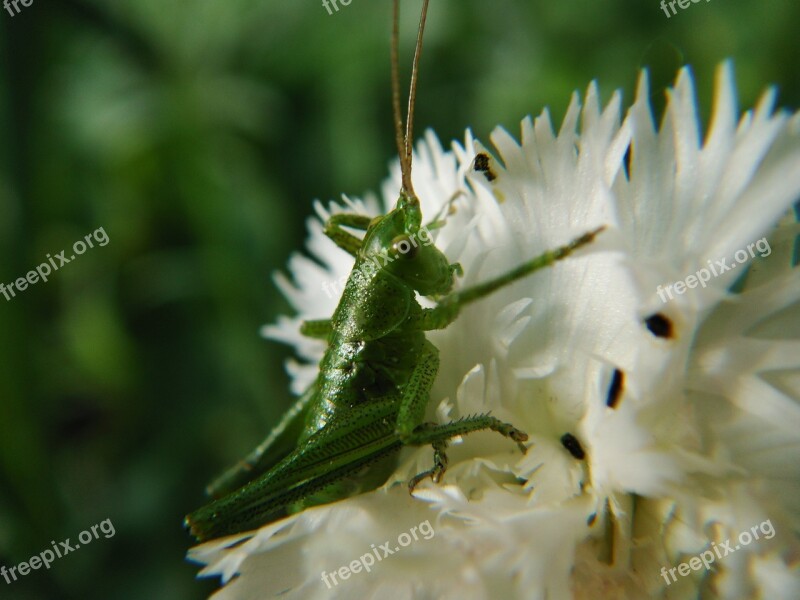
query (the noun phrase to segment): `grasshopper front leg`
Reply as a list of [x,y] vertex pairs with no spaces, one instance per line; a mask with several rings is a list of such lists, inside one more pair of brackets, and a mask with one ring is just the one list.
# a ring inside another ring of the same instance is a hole
[[331,216],[326,222],[324,228],[324,233],[328,237],[339,247],[355,257],[360,249],[362,241],[358,238],[341,228],[344,226],[359,230],[366,231],[373,218],[363,215],[344,213],[339,213]]
[[447,328],[457,317],[462,307],[470,303],[485,297],[502,288],[536,271],[552,265],[570,255],[579,248],[592,242],[597,235],[606,228],[603,226],[582,235],[565,245],[548,251],[491,280],[447,295],[433,308],[423,310],[422,325],[423,330],[427,331]]
[[319,319],[317,320],[307,320],[303,321],[300,327],[300,333],[305,336],[314,339],[327,340],[332,332],[332,323],[330,319]]

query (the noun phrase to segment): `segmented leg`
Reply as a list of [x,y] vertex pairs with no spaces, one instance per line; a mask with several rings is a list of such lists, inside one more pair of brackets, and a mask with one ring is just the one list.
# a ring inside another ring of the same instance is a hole
[[327,340],[332,330],[332,324],[330,319],[322,319],[318,320],[307,320],[302,322],[300,329],[300,333],[305,336],[314,339],[320,339]]
[[429,230],[434,230],[443,227],[446,223],[447,216],[455,213],[453,205],[458,198],[462,196],[466,196],[466,192],[463,190],[456,190],[442,207],[432,221],[425,225],[425,228]]
[[491,280],[450,294],[441,300],[436,307],[423,310],[422,326],[425,331],[445,328],[456,319],[463,306],[491,294],[499,289],[516,281],[538,270],[549,266],[566,257],[579,248],[592,242],[595,237],[606,227],[600,227],[583,235],[560,247],[546,252]]
[[366,231],[373,218],[363,215],[352,214],[346,213],[339,213],[331,216],[324,225],[324,232],[336,245],[355,257],[362,244],[362,240],[341,228],[348,227],[359,230]]
[[396,425],[396,432],[405,444],[425,418],[425,414],[429,399],[429,393],[439,369],[439,359],[438,350],[430,341],[426,340],[423,345],[417,362],[403,390],[403,394],[400,403]]
[[523,452],[527,450],[522,443],[528,439],[528,435],[513,426],[488,415],[471,416],[446,424],[422,423],[428,402],[430,389],[438,371],[439,364],[438,351],[432,343],[426,341],[423,347],[418,361],[403,391],[403,395],[398,413],[396,432],[404,445],[419,445],[432,444],[434,451],[434,464],[433,468],[414,477],[409,483],[410,492],[423,479],[429,476],[438,481],[446,470],[447,464],[446,448],[448,440],[457,436],[484,429],[493,430],[515,441]]
[[449,423],[441,424],[426,423],[417,428],[407,440],[407,444],[416,445],[432,444],[437,441],[443,441],[480,430],[490,429],[516,442],[521,451],[525,453],[527,449],[523,443],[528,440],[528,435],[510,424],[502,421],[488,414],[465,417]]
[[434,451],[434,464],[433,468],[418,474],[411,479],[408,483],[409,494],[413,492],[417,484],[425,478],[431,477],[435,484],[439,482],[447,467],[448,461],[446,453],[447,441],[443,440],[436,440],[431,443]]
[[[370,481],[375,488],[388,478],[393,462],[386,462],[401,449],[402,444],[393,430],[398,398],[394,397],[349,409],[299,445],[277,464],[242,487],[204,506],[187,516],[185,523],[199,541],[246,530],[301,509],[305,506],[321,502],[330,502],[343,497],[336,494],[361,491]],[[364,478],[364,468],[377,467],[389,470]],[[350,479],[357,485],[350,486]]]
[[445,452],[448,440],[454,437],[481,430],[490,429],[516,442],[521,451],[525,454],[527,449],[523,444],[528,438],[527,434],[508,423],[503,422],[489,415],[476,415],[478,416],[467,417],[445,424],[425,423],[419,427],[415,431],[405,442],[410,445],[418,445],[431,444],[434,449],[434,467],[415,476],[409,483],[409,492],[411,493],[419,482],[430,476],[437,484],[446,470],[448,462]]

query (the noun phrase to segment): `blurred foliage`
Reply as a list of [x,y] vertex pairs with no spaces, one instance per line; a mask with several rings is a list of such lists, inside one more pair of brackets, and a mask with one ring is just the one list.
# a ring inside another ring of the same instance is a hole
[[[10,301],[0,298],[0,563],[11,566],[109,517],[117,532],[9,585],[0,579],[0,597],[40,599],[203,598],[216,584],[192,579],[197,569],[182,559],[191,541],[181,528],[182,515],[201,504],[205,481],[256,444],[290,401],[283,363],[288,351],[258,337],[259,326],[288,310],[269,278],[302,243],[312,200],[377,189],[393,153],[389,72],[390,2],[355,0],[330,16],[318,1],[194,0],[38,0],[15,16],[0,12],[0,126],[4,143],[0,150],[0,281],[9,283],[101,226],[111,243],[93,249]],[[432,126],[446,143],[469,126],[484,140],[497,123],[517,132],[519,119],[548,105],[558,123],[573,92],[597,77],[605,100],[618,87],[629,101],[640,67],[653,64],[656,102],[682,60],[693,65],[706,119],[716,63],[734,57],[742,107],[750,107],[768,82],[779,84],[783,106],[797,107],[800,100],[797,25],[800,5],[790,0],[731,0],[694,4],[668,19],[655,0],[574,0],[570,2],[432,0],[419,89],[418,131]],[[403,3],[401,71],[406,81],[420,2]]]

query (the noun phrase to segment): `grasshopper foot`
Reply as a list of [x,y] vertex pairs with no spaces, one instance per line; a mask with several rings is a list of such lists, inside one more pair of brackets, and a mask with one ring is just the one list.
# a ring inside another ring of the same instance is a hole
[[526,454],[527,448],[523,442],[527,441],[529,436],[526,433],[507,423],[498,422],[490,427],[491,429],[516,442],[523,454]]
[[418,474],[411,479],[408,484],[409,494],[412,494],[417,485],[425,478],[430,477],[434,483],[438,484],[446,470],[448,461],[445,451],[447,446],[447,442],[443,440],[432,441],[434,452],[434,465],[431,469]]

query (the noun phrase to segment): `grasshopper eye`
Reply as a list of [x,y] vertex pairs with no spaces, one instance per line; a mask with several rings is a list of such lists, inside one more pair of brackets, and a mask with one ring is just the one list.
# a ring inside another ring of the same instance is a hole
[[391,243],[391,247],[392,253],[401,255],[405,258],[413,258],[417,255],[418,246],[410,240],[409,236],[405,235],[401,235],[394,238]]

